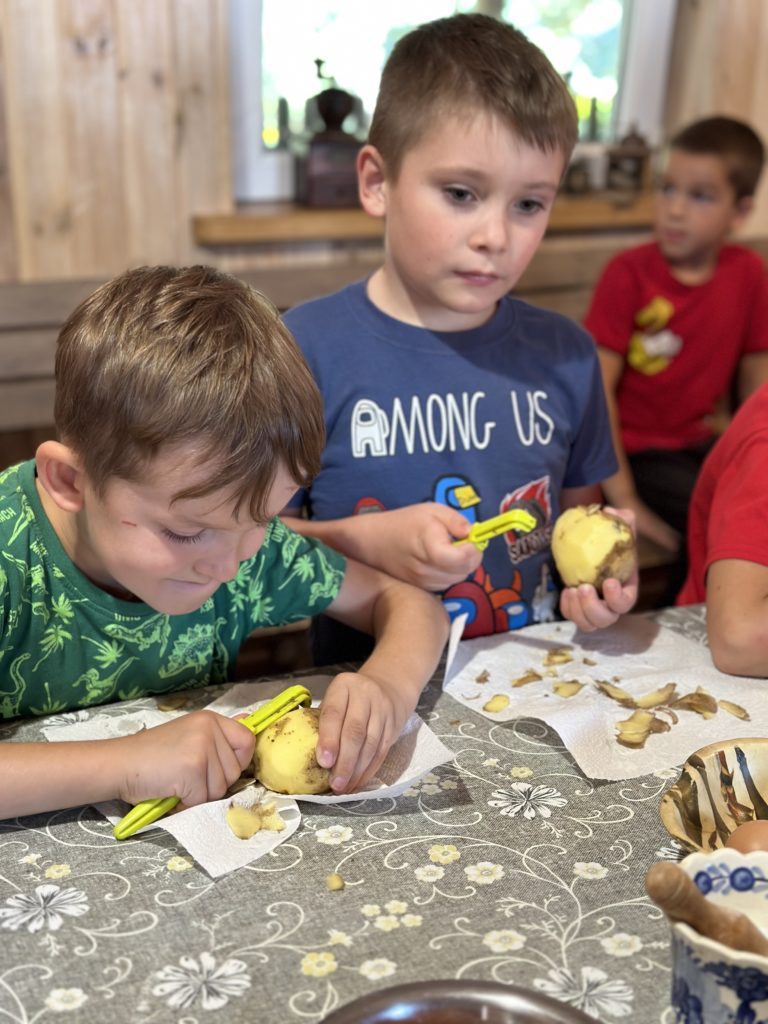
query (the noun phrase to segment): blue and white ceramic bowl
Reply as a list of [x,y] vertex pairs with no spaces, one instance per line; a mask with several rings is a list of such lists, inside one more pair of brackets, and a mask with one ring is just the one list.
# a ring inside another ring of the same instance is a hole
[[[685,924],[677,923],[672,926],[672,1004],[677,1024],[750,1024],[768,1021],[768,958],[734,950],[716,941],[704,937]],[[732,849],[722,849],[709,853],[693,853],[679,863],[706,897],[716,903],[746,914],[759,929],[768,936],[768,852],[742,854]]]

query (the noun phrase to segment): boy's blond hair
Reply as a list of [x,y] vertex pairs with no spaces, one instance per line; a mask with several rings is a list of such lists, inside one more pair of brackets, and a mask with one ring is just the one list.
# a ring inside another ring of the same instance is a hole
[[670,141],[670,148],[694,154],[717,156],[723,161],[729,182],[734,189],[736,201],[754,195],[762,172],[764,161],[764,146],[756,132],[745,122],[726,116],[712,116],[692,123],[677,132]]
[[175,499],[200,497],[224,488],[236,501],[236,512],[245,501],[254,520],[264,519],[266,501],[280,463],[297,483],[305,486],[318,471],[325,438],[320,394],[301,352],[270,301],[239,279],[205,266],[178,268],[160,266],[132,269],[100,287],[75,310],[60,332],[57,346],[55,420],[60,439],[76,451],[95,490],[102,495],[110,478],[138,481],[162,448],[192,444],[198,449],[200,463],[217,467],[208,481],[175,494]]
[[381,153],[388,175],[394,180],[398,176],[405,153],[446,115],[472,116],[481,111],[496,115],[520,140],[545,152],[561,151],[566,166],[577,138],[578,122],[575,106],[566,84],[545,55],[517,29],[494,18],[479,14],[460,14],[426,23],[399,39],[385,65],[368,140]]

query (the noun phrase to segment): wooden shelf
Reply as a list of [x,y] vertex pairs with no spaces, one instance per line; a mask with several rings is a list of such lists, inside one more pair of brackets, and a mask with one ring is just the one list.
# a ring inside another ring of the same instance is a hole
[[[351,240],[375,241],[382,237],[383,225],[381,220],[370,217],[359,209],[312,209],[291,204],[242,206],[232,213],[196,215],[193,219],[194,242],[203,246],[256,245],[292,242]],[[634,197],[605,193],[580,196],[561,195],[557,199],[550,218],[549,233],[583,231],[648,228],[652,219],[652,194],[644,192]]]

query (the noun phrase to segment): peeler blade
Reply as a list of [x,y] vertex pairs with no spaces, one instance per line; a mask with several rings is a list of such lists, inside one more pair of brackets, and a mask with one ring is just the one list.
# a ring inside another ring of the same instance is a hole
[[525,509],[518,507],[514,507],[501,514],[484,521],[473,524],[466,538],[454,541],[455,544],[473,543],[479,550],[484,550],[492,538],[513,529],[521,533],[529,533],[537,527],[539,521],[535,516]]

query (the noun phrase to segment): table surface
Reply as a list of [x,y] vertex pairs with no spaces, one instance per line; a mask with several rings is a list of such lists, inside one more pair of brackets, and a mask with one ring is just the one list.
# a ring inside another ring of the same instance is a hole
[[[644,894],[643,875],[654,861],[681,855],[659,819],[659,798],[678,773],[674,769],[623,782],[593,782],[584,777],[554,731],[535,719],[496,724],[441,693],[438,674],[424,692],[418,712],[456,756],[396,799],[329,805],[303,804],[300,828],[269,856],[213,881],[167,833],[156,830],[117,844],[107,821],[91,806],[0,823],[0,1021],[29,1024],[40,1019],[149,1022],[319,1022],[333,1010],[376,988],[427,979],[492,980],[524,986],[568,1002],[602,1021],[669,1022],[670,947],[668,925]],[[656,618],[690,638],[705,642],[703,608],[666,610]],[[36,739],[51,718],[0,726],[1,741]],[[342,891],[328,892],[325,878],[336,871],[347,883]],[[222,691],[220,687],[193,693],[200,707]],[[126,712],[155,703],[149,699],[125,704]]]

